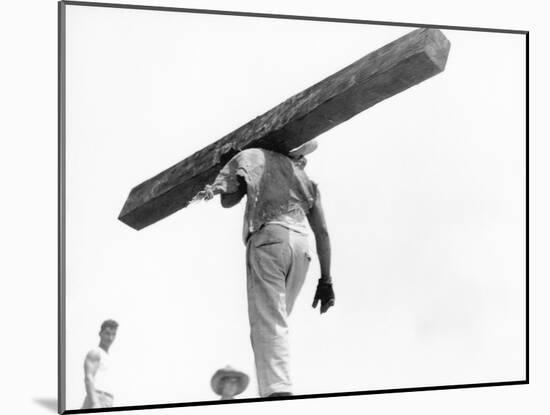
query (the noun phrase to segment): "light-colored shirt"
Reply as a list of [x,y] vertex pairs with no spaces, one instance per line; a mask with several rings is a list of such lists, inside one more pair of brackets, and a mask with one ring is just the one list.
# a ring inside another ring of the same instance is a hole
[[94,350],[99,354],[100,358],[99,365],[94,378],[94,385],[96,390],[113,394],[113,386],[111,377],[112,375],[110,370],[111,360],[111,356],[100,347],[96,347]]
[[316,185],[307,175],[301,165],[290,158],[282,154],[262,149],[253,148],[241,151],[226,164],[215,179],[213,186],[221,190],[225,193],[232,193],[239,190],[239,176],[245,180],[247,187],[247,200],[243,224],[243,239],[245,243],[250,235],[268,223],[276,223],[296,231],[307,233],[308,229],[306,219],[307,214],[318,196],[318,190]]

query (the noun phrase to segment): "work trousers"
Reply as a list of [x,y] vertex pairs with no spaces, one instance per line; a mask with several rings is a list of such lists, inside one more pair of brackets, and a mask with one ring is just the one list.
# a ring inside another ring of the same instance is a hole
[[[113,397],[111,394],[101,391],[96,391],[99,403],[99,408],[108,408],[113,406]],[[82,406],[82,409],[89,409],[93,407],[91,398],[87,395],[86,396]]]
[[289,346],[287,318],[291,313],[296,299],[303,285],[311,259],[309,252],[307,236],[276,224],[267,224],[250,236],[247,242],[247,282],[248,310],[251,333],[251,341],[254,354],[259,391],[261,398],[276,392],[292,392],[289,367]]

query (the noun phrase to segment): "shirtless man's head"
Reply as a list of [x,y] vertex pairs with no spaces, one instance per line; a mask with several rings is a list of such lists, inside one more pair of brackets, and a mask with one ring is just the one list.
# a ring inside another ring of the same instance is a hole
[[118,326],[117,322],[109,319],[103,322],[99,334],[100,338],[100,342],[99,346],[107,352],[113,342],[115,340]]

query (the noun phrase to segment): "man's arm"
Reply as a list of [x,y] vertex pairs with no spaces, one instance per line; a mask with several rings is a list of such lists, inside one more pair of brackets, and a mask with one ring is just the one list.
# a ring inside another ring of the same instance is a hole
[[311,228],[314,234],[316,242],[316,247],[320,265],[321,273],[321,279],[326,282],[332,283],[330,270],[331,262],[331,247],[329,234],[324,215],[324,212],[322,207],[320,194],[318,193],[315,201],[307,216]]
[[96,408],[100,407],[99,402],[94,383],[95,375],[99,366],[100,361],[100,357],[99,353],[95,350],[91,350],[87,355],[85,359],[84,365],[85,381],[85,387],[87,395],[90,399],[92,403],[92,408]]
[[243,176],[247,167],[250,167],[246,156],[241,152],[234,157],[220,170],[213,183],[205,186],[204,189],[197,193],[193,199],[193,201],[203,200],[207,201],[213,199],[215,195],[221,194],[221,203],[223,207],[228,208],[236,205],[246,193],[246,182]]
[[329,234],[325,219],[319,192],[317,192],[317,196],[315,201],[307,216],[310,225],[315,237],[317,253],[320,265],[321,274],[313,304],[314,309],[320,299],[321,307],[320,312],[324,314],[330,307],[334,305],[334,293],[332,287],[332,278],[330,269],[331,265],[331,247]]

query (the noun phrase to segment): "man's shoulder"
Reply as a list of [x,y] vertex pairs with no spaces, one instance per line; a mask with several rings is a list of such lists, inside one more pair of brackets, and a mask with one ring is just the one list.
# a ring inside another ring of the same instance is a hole
[[95,348],[90,349],[86,355],[86,359],[88,359],[96,361],[101,359],[101,351],[99,347],[95,347]]
[[266,157],[267,150],[259,148],[250,148],[242,150],[234,156],[232,160],[240,164],[258,164],[263,163]]
[[260,148],[250,148],[242,150],[237,154],[237,156],[244,157],[255,157],[264,156],[267,151],[267,150]]
[[234,156],[230,163],[234,166],[238,166],[246,169],[261,168],[275,168],[276,165],[280,168],[288,169],[292,167],[293,163],[292,159],[287,155],[274,151],[261,148],[250,148],[241,151]]

